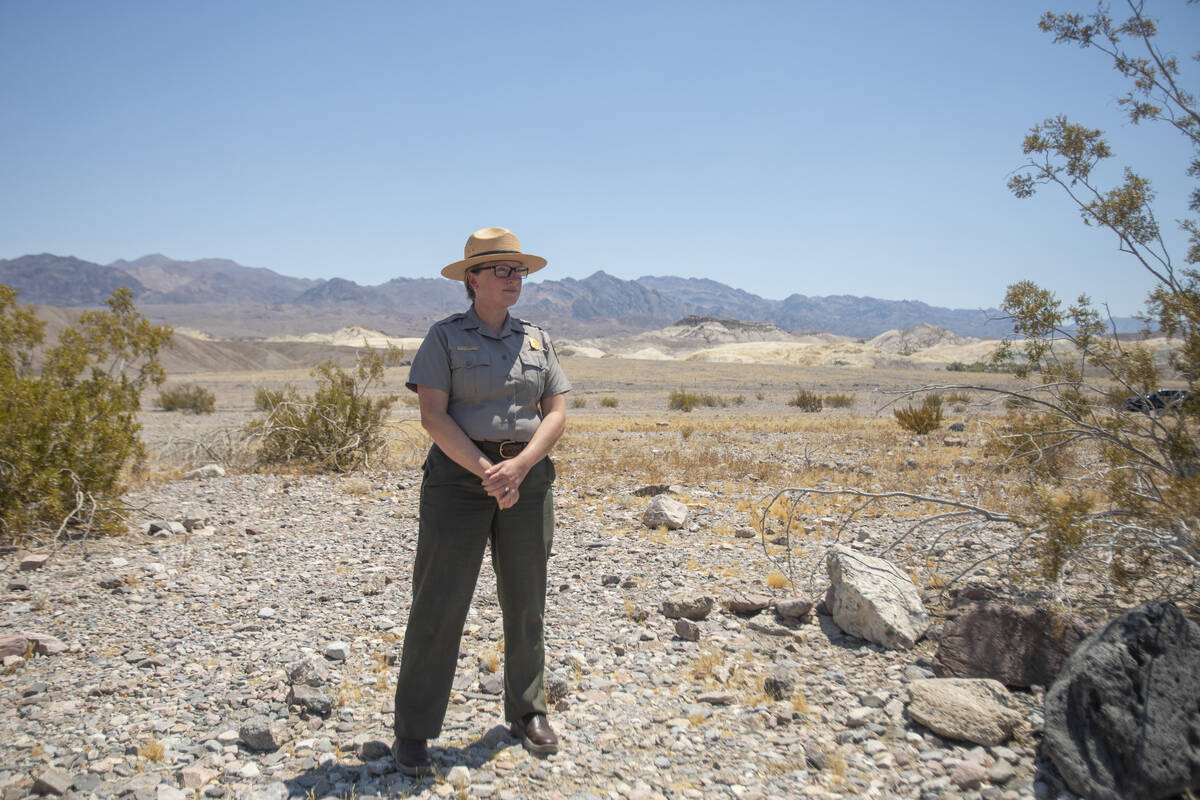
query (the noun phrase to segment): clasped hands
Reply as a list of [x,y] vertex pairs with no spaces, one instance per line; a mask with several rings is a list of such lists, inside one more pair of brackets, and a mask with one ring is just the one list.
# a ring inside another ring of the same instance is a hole
[[483,487],[488,495],[495,498],[501,511],[507,509],[515,505],[519,498],[519,488],[528,470],[520,467],[513,458],[492,465],[484,471]]

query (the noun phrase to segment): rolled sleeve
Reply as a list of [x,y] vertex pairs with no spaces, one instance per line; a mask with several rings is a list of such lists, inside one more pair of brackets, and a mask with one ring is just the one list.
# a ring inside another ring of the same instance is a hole
[[550,397],[569,392],[573,388],[560,365],[554,348],[548,337],[546,339],[547,371],[545,387],[542,393],[543,398]]
[[448,349],[444,330],[439,326],[434,326],[428,332],[412,361],[406,387],[415,393],[418,384],[450,393],[451,389],[451,370]]

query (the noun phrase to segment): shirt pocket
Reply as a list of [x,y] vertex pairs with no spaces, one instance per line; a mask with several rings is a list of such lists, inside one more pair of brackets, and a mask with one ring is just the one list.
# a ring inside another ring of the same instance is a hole
[[521,399],[528,403],[535,402],[540,399],[545,387],[547,376],[548,363],[544,352],[527,349],[520,352],[518,359],[518,363],[520,370],[520,391]]
[[451,382],[451,395],[456,402],[481,403],[488,393],[488,380],[490,373],[490,357],[487,352],[479,350],[450,350]]

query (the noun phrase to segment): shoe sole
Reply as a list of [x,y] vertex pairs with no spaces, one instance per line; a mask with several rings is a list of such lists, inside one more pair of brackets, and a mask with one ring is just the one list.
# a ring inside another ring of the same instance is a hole
[[399,771],[407,776],[416,778],[429,776],[434,773],[432,765],[424,766],[411,766],[397,762],[397,766]]

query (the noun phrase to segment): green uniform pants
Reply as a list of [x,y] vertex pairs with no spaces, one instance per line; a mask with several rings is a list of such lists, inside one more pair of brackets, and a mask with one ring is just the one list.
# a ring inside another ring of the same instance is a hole
[[440,734],[457,663],[462,632],[481,566],[485,546],[489,544],[503,618],[505,718],[513,723],[530,713],[545,713],[543,628],[546,591],[546,567],[553,536],[553,504],[551,486],[555,473],[549,457],[532,467],[521,486],[519,503],[503,511],[483,490],[479,478],[455,463],[434,445],[425,462],[421,492],[418,542],[413,573],[413,599],[406,630],[395,700],[395,734],[400,738],[431,739]]

